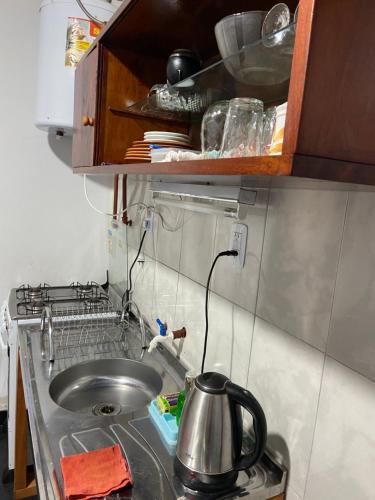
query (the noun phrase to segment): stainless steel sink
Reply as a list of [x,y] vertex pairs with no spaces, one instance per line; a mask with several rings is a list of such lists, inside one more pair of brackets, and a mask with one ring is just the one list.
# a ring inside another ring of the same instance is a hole
[[49,388],[50,395],[54,402],[66,410],[83,414],[102,416],[111,416],[130,413],[145,407],[162,390],[163,382],[161,377],[155,369],[141,362],[133,360],[115,358],[117,359],[103,359],[88,361],[74,365],[58,374],[52,381]]

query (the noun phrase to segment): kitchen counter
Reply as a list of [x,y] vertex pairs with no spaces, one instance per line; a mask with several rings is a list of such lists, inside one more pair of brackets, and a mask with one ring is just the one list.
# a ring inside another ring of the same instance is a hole
[[[26,403],[28,410],[39,496],[41,500],[64,499],[60,462],[60,457],[106,447],[119,443],[131,470],[133,485],[117,498],[140,500],[162,500],[190,498],[207,498],[186,491],[174,476],[173,467],[173,457],[169,455],[150,419],[146,408],[123,415],[101,416],[74,413],[59,406],[53,401],[49,393],[50,382],[58,373],[75,364],[84,361],[78,354],[70,359],[57,359],[51,364],[42,360],[40,346],[40,326],[36,325],[20,325],[19,330],[20,358]],[[251,488],[252,492],[249,498],[257,500],[274,497],[285,491],[286,471],[275,464],[265,455],[262,463],[254,467],[251,471],[241,472],[233,494],[224,498],[240,498]],[[160,346],[151,355],[146,352],[142,362],[156,369],[162,379],[163,385],[162,392],[175,392],[183,386],[185,369],[166,348]],[[128,349],[126,353],[116,351],[100,355],[96,354],[90,359],[111,359],[120,357],[139,358],[139,334],[137,326],[132,323],[126,332]]]

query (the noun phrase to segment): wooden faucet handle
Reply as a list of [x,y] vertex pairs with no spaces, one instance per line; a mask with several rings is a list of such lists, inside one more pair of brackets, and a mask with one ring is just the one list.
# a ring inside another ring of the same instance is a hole
[[184,327],[180,329],[172,332],[173,334],[174,339],[178,339],[185,338],[187,333],[185,327]]

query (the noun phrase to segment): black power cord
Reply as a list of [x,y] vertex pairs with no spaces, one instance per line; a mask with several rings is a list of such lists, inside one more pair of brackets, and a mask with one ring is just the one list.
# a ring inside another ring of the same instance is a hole
[[141,239],[137,254],[130,268],[129,273],[129,278],[128,287],[124,293],[122,297],[122,306],[123,306],[125,302],[129,301],[131,290],[132,292],[132,271],[138,259],[142,249],[143,244],[147,231],[144,231],[144,232]]
[[204,367],[206,355],[207,348],[208,334],[208,308],[209,288],[210,282],[214,268],[217,262],[221,257],[226,256],[237,256],[239,251],[233,250],[224,251],[219,253],[215,258],[213,262],[209,273],[207,282],[206,286],[205,307],[205,332],[204,347],[202,359],[201,369],[201,373],[204,373]]

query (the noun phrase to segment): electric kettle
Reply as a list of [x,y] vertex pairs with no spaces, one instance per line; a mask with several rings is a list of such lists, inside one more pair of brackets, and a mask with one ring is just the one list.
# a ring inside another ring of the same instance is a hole
[[[239,471],[247,469],[255,464],[263,454],[266,442],[267,432],[267,426],[264,413],[259,403],[250,392],[235,384],[222,374],[214,372],[207,372],[198,376],[186,399],[181,418],[174,466],[176,474],[185,486],[195,491],[212,492],[229,489],[235,482]],[[241,407],[250,412],[253,418],[253,425],[255,437],[255,443],[253,451],[247,455],[241,455],[243,429]]]

